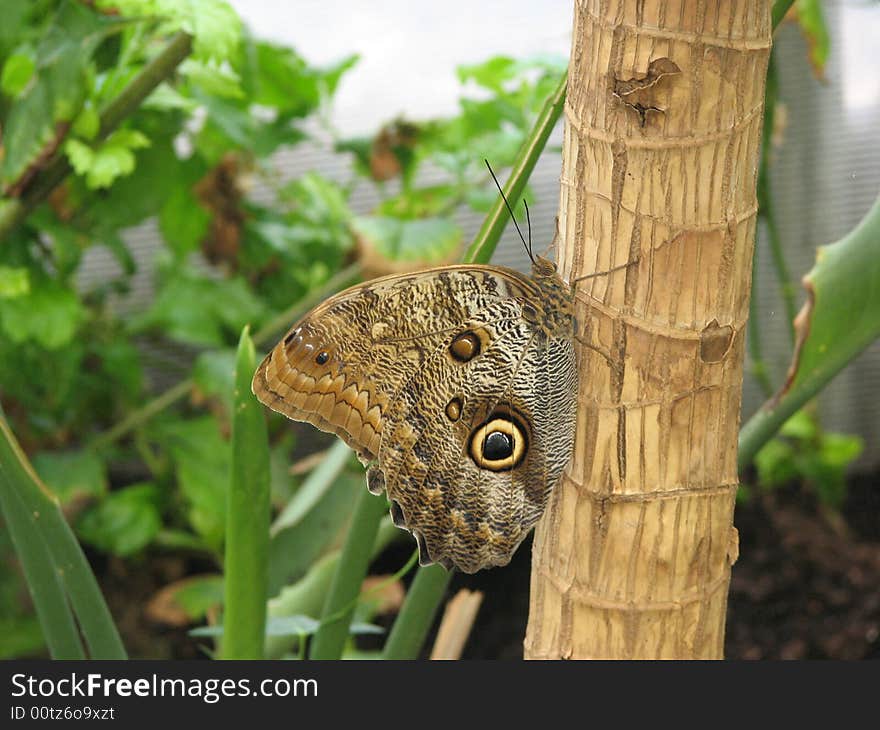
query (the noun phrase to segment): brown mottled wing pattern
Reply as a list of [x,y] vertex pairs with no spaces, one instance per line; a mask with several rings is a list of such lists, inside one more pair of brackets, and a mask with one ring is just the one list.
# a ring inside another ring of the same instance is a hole
[[[546,331],[523,317],[523,302],[540,305],[541,292],[527,276],[499,267],[461,266],[437,269],[411,275],[386,277],[350,289],[328,300],[303,318],[264,360],[254,377],[253,390],[262,402],[295,420],[308,421],[323,430],[340,435],[368,465],[368,485],[374,493],[386,489],[396,524],[412,531],[418,540],[422,562],[439,562],[468,572],[505,563],[543,511],[549,491],[555,486],[569,458],[573,442],[576,370],[570,334]],[[475,430],[496,412],[513,413],[524,431],[524,455],[513,469],[496,471],[480,467],[468,450]],[[450,349],[451,343],[464,332],[479,342],[478,354],[456,359]]]

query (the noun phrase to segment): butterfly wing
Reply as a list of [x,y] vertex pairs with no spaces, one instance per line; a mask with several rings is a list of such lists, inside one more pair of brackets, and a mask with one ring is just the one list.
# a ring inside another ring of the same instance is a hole
[[[541,295],[528,277],[501,267],[461,266],[375,280],[340,293],[308,313],[267,356],[253,378],[253,391],[263,403],[293,419],[307,421],[344,439],[368,465],[368,484],[372,492],[387,490],[396,524],[411,530],[418,538],[422,560],[453,564],[470,572],[486,565],[504,564],[543,509],[547,491],[554,486],[570,454],[573,437],[574,357],[570,338],[550,338],[523,318],[523,302],[535,301]],[[513,468],[496,470],[482,458],[480,449],[511,446],[485,429],[477,450],[469,449],[476,429],[497,409],[505,410],[513,425],[500,427],[522,435],[513,445],[526,447]],[[544,454],[545,429],[533,427],[543,408],[557,408],[558,419],[572,435],[555,454]],[[548,356],[561,361],[551,371],[566,374],[559,383],[549,382]],[[550,395],[539,407],[534,399]]]
[[378,462],[397,525],[411,530],[418,540],[421,562],[438,562],[470,573],[483,568],[507,564],[515,550],[544,511],[550,491],[558,483],[573,448],[576,399],[576,365],[571,339],[551,337],[522,318],[520,301],[510,300],[492,305],[463,324],[459,332],[477,332],[485,344],[480,353],[464,363],[450,354],[451,333],[426,359],[423,367],[407,381],[387,411]]

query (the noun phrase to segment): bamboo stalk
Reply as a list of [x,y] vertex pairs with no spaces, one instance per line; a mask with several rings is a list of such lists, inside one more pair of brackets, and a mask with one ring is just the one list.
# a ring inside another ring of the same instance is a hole
[[737,478],[736,453],[756,211],[756,176],[771,29],[770,0],[717,4],[706,0],[586,0],[576,3],[567,100],[560,207],[560,271],[569,280],[628,264],[625,268],[581,283],[577,298],[580,377],[578,430],[573,461],[535,533],[531,605],[524,650],[528,658],[721,658],[730,567],[736,556],[736,534],[732,521]]

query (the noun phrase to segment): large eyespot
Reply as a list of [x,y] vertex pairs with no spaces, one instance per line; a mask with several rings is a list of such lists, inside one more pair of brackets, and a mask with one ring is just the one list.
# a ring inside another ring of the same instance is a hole
[[478,467],[494,471],[505,471],[513,469],[523,461],[528,450],[528,431],[525,420],[520,414],[506,410],[496,410],[489,418],[472,432],[469,442],[469,454]]

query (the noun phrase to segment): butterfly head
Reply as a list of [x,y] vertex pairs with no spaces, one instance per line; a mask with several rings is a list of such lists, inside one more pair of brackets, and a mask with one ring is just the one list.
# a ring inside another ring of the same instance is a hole
[[557,275],[557,267],[553,262],[537,254],[532,261],[532,273],[535,278],[555,278]]

